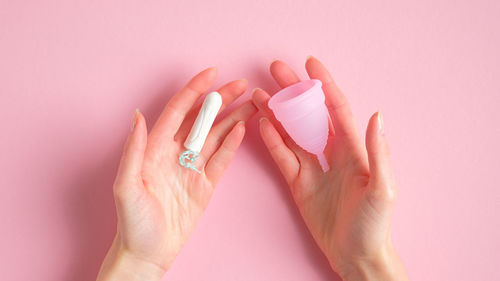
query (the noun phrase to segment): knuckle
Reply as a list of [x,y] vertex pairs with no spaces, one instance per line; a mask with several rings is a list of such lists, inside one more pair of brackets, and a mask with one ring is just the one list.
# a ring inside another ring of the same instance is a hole
[[385,183],[379,183],[375,185],[372,189],[371,195],[374,199],[389,203],[393,203],[396,199],[397,198],[398,190],[394,184],[393,183],[389,183],[383,182]]
[[122,184],[118,183],[119,184],[115,184],[113,188],[113,194],[115,199],[119,201],[121,201],[125,200],[126,196],[126,190],[123,186]]

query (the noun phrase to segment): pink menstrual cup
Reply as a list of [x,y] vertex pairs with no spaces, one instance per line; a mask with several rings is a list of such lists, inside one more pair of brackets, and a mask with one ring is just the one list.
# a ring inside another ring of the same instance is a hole
[[329,169],[328,163],[323,153],[323,151],[327,143],[329,127],[328,122],[328,112],[325,103],[325,97],[322,88],[321,80],[313,79],[300,82],[292,85],[281,90],[270,98],[268,105],[273,112],[276,118],[282,125],[291,138],[301,147],[305,150],[316,155],[324,172]]

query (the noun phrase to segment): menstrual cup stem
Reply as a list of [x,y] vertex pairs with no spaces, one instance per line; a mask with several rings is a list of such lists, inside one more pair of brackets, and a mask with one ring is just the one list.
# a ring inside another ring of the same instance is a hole
[[320,164],[323,171],[324,172],[328,171],[329,169],[329,165],[326,158],[323,153],[318,153],[320,154],[316,154],[317,158],[318,159]]

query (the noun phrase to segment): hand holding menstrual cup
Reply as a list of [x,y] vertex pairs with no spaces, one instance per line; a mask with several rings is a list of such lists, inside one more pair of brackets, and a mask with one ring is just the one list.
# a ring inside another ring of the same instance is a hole
[[327,143],[329,127],[328,124],[328,111],[325,104],[325,97],[322,88],[321,80],[313,79],[300,82],[292,85],[281,90],[270,98],[268,105],[273,112],[276,118],[282,125],[290,137],[302,148],[307,151],[316,155],[324,173],[329,169],[328,163],[323,153],[323,151]]

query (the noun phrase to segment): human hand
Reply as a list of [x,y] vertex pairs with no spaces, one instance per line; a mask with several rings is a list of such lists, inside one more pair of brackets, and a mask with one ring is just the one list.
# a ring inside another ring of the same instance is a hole
[[[216,79],[217,73],[216,68],[209,68],[196,75],[184,88],[169,101],[148,136],[144,115],[137,111],[134,116],[133,126],[126,142],[113,188],[118,217],[117,234],[99,273],[98,280],[160,280],[190,235],[207,205],[217,183],[233,157],[245,134],[245,123],[257,110],[251,101],[245,102],[218,123],[214,125],[196,162],[197,167],[201,167],[201,174],[181,166],[178,161],[179,156],[185,149],[183,144],[199,111],[200,106],[192,107],[201,95],[207,91]],[[233,81],[222,86],[218,91],[221,95],[223,103],[220,112],[246,91],[247,81],[243,79]]]
[[[391,216],[396,193],[396,186],[391,166],[388,148],[384,134],[382,117],[378,111],[370,119],[367,130],[365,147],[357,130],[348,102],[324,66],[316,59],[310,56],[306,63],[306,69],[310,78],[322,80],[328,110],[331,118],[329,139],[324,152],[331,168],[324,174],[316,157],[302,149],[290,138],[267,105],[270,96],[261,89],[254,90],[253,101],[265,117],[260,120],[260,132],[264,142],[288,183],[295,202],[306,224],[315,240],[328,259],[333,269],[345,280],[407,280],[406,273],[393,247],[390,234]],[[274,61],[270,67],[271,74],[282,89],[300,81],[294,71],[282,61]]]

